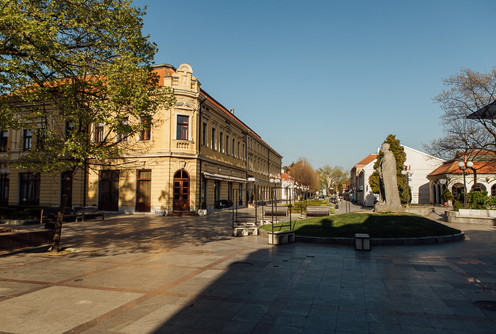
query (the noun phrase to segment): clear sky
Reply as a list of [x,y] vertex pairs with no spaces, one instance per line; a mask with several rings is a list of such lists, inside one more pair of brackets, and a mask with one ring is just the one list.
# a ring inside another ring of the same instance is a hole
[[478,71],[487,71],[496,65],[496,50],[494,20],[496,16],[496,1],[492,0],[404,0],[343,0],[339,1],[247,0],[136,0],[132,3],[139,7],[148,6],[144,21],[144,31],[159,48],[155,63],[166,63],[178,67],[182,63],[190,64],[203,89],[229,109],[234,107],[236,115],[262,137],[271,147],[284,156],[283,166],[304,157],[316,168],[326,165],[350,168],[369,154],[375,153],[388,134],[395,134],[402,144],[424,152],[423,146],[441,135],[440,107],[431,100],[443,89],[442,79],[459,72],[463,66]]

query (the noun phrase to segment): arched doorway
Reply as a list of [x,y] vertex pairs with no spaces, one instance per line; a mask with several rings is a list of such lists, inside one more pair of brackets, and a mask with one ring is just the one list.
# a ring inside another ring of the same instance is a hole
[[451,191],[453,195],[455,200],[462,200],[463,202],[464,186],[464,185],[460,183],[457,183],[452,186],[452,191]]
[[189,174],[183,169],[177,171],[174,175],[173,186],[173,211],[189,211],[190,207],[190,181]]

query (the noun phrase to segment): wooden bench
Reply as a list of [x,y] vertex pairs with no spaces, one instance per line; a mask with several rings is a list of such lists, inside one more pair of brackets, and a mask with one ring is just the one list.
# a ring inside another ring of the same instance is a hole
[[266,206],[268,207],[264,207],[264,213],[263,211],[264,216],[287,216],[288,214],[288,207],[284,206],[274,206],[276,207]]
[[274,232],[268,232],[268,243],[271,244],[277,245],[295,242],[296,238],[295,237],[295,232],[293,231],[278,231]]
[[309,216],[329,216],[330,214],[330,207],[326,206],[308,206],[306,209],[306,215]]
[[[57,219],[59,208],[54,207],[52,208],[46,208],[42,209],[42,220],[45,222],[55,222]],[[76,219],[76,215],[75,215],[73,210],[69,208],[65,208],[63,216],[63,221],[75,221]]]
[[97,207],[95,206],[88,206],[84,207],[78,207],[74,208],[75,221],[77,222],[80,218],[83,222],[84,221],[86,220],[84,219],[101,217],[102,220],[104,220],[104,213],[103,211],[99,211]]

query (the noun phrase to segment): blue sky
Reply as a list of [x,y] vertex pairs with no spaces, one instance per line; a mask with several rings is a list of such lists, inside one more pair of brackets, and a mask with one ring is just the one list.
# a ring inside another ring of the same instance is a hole
[[463,66],[478,71],[486,71],[496,65],[496,47],[493,24],[496,16],[496,0],[486,0],[347,1],[205,0],[174,1],[162,0],[136,0],[132,3],[139,7],[148,6],[144,21],[144,31],[159,48],[155,62],[171,64],[177,68],[182,63],[189,63],[204,89],[226,107],[235,109],[235,114],[284,157],[283,166],[304,157],[316,168],[326,165],[350,168],[369,154],[375,153],[388,134],[395,134],[402,144],[424,152],[423,146],[441,135],[440,107],[431,100],[443,89],[442,79],[459,72]]

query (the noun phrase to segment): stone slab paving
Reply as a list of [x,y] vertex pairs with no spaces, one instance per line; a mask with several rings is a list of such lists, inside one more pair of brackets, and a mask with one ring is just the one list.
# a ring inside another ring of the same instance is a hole
[[63,246],[74,248],[70,254],[54,255],[33,251],[0,252],[0,333],[427,333],[496,333],[496,311],[478,306],[477,301],[496,301],[496,231],[494,227],[459,225],[468,234],[465,241],[448,244],[423,246],[376,246],[369,252],[356,252],[352,247],[296,243],[278,246],[268,245],[265,237],[231,237],[229,211],[202,217],[115,216],[102,221],[91,221],[65,225],[63,235]]

